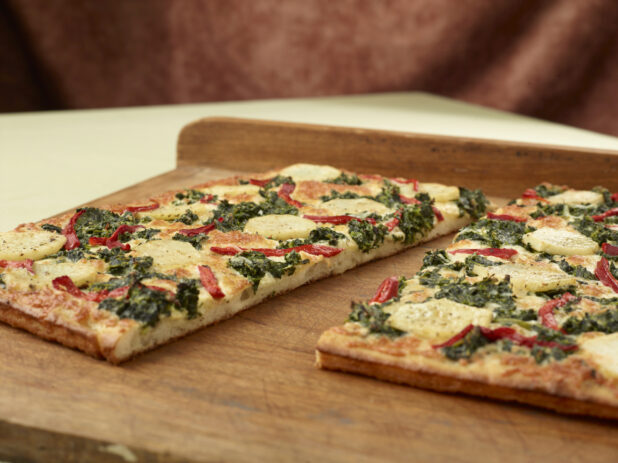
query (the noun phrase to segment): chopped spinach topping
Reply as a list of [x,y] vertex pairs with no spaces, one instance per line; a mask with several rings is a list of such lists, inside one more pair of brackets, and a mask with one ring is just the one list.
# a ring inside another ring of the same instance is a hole
[[440,286],[451,283],[454,281],[443,276],[440,272],[441,268],[434,268],[436,269],[420,272],[416,275],[418,275],[419,281],[422,285],[430,287]]
[[53,232],[61,234],[62,232],[62,228],[58,226],[50,224],[43,224],[41,227],[42,229],[46,231]]
[[76,248],[68,251],[64,249],[62,249],[55,254],[47,257],[56,259],[61,262],[68,260],[75,262],[87,257],[90,258],[95,256],[94,254],[82,248]]
[[249,280],[253,286],[254,292],[257,291],[261,279],[268,273],[278,279],[285,275],[293,275],[296,265],[308,263],[308,260],[302,260],[299,254],[294,251],[285,255],[283,262],[272,260],[268,258],[262,253],[255,251],[245,251],[231,258],[228,262],[228,266],[232,268]]
[[121,248],[103,249],[98,252],[98,256],[109,264],[107,272],[116,276],[125,276],[132,273],[145,274],[149,271],[153,264],[153,258],[148,256],[146,257],[136,257],[128,256]]
[[559,194],[565,191],[566,188],[556,185],[540,184],[534,188],[538,196],[545,198]]
[[200,250],[202,249],[202,242],[208,239],[207,233],[202,233],[192,236],[188,236],[180,233],[176,233],[172,238],[174,240],[186,242],[192,245],[195,249]]
[[380,193],[373,197],[369,197],[369,198],[381,203],[390,208],[397,206],[402,203],[400,196],[400,188],[389,181],[385,179],[383,182],[384,185]]
[[558,361],[562,360],[574,351],[566,351],[553,346],[553,348],[540,346],[541,345],[535,345],[531,350],[531,354],[535,360],[537,364],[541,364],[548,360],[554,360]]
[[330,195],[321,196],[320,199],[325,202],[327,202],[336,199],[356,199],[361,197],[356,193],[348,191],[341,193],[335,190],[331,190],[331,191]]
[[356,322],[367,328],[371,334],[378,334],[385,335],[389,337],[398,337],[406,333],[405,332],[390,326],[385,323],[391,315],[383,311],[380,305],[376,304],[359,303],[353,302],[351,305],[352,311],[348,318],[348,322]]
[[531,227],[528,227],[523,223],[512,221],[500,220],[496,220],[484,218],[464,228],[456,237],[455,242],[467,239],[481,242],[493,248],[499,248],[505,245],[523,245],[522,238],[524,234],[535,230]]
[[369,221],[357,220],[351,220],[348,224],[348,231],[351,237],[356,243],[362,252],[368,252],[373,249],[378,247],[383,243],[384,239],[388,232],[388,229],[383,225],[379,224],[375,226],[368,222]]
[[345,240],[346,236],[343,234],[338,232],[331,228],[325,227],[319,227],[311,231],[307,239],[296,239],[284,241],[277,247],[280,249],[285,249],[308,244],[313,244],[326,241],[330,246],[336,246],[340,240]]
[[487,338],[483,335],[478,326],[476,326],[471,330],[460,340],[449,346],[442,348],[442,351],[446,357],[452,360],[467,359],[471,357],[478,349],[490,343]]
[[486,212],[489,202],[480,189],[470,190],[459,186],[459,191],[460,193],[459,198],[456,203],[460,211],[460,217],[467,213],[471,217],[476,220],[483,216]]
[[278,175],[277,176],[273,178],[267,183],[262,187],[266,190],[267,190],[277,186],[279,186],[283,184],[290,184],[295,185],[295,183],[292,178],[293,177],[288,176],[284,176]]
[[509,282],[505,280],[498,282],[492,278],[486,278],[476,283],[471,283],[463,281],[456,281],[442,284],[439,291],[433,296],[437,299],[446,298],[453,301],[475,307],[484,307],[491,303],[497,304],[500,308],[507,309],[511,309],[515,307],[512,291]]
[[601,223],[597,223],[592,219],[587,216],[569,223],[581,233],[587,236],[599,244],[606,242],[618,242],[618,231],[607,228]]
[[177,286],[176,298],[175,302],[178,309],[185,310],[189,319],[194,318],[198,315],[197,307],[198,309],[199,287],[199,280],[195,279],[187,279],[180,282]]
[[425,235],[427,231],[431,230],[434,222],[434,214],[429,196],[425,194],[420,194],[416,196],[421,202],[421,204],[415,205],[407,205],[400,209],[399,220],[398,226],[405,236],[404,243],[411,244]]
[[177,222],[181,222],[187,225],[190,225],[194,223],[199,218],[198,215],[189,209],[187,209],[184,214],[179,217],[174,221]]
[[450,260],[445,250],[434,250],[426,253],[423,259],[421,271],[428,267],[435,266],[441,266],[450,264]]
[[189,205],[198,202],[207,195],[200,191],[192,189],[188,189],[183,193],[177,193],[175,196],[176,199],[171,203],[176,206],[185,204]]
[[593,314],[587,313],[582,317],[571,316],[563,323],[561,328],[568,334],[580,334],[586,332],[600,332],[609,334],[618,332],[618,307],[617,307]]
[[537,210],[529,215],[533,218],[537,218],[550,215],[565,216],[578,216],[595,215],[603,213],[608,208],[604,205],[597,206],[595,205],[579,205],[557,204],[547,204],[537,203]]
[[90,207],[78,209],[78,212],[83,210],[85,212],[75,221],[74,229],[83,247],[87,243],[90,237],[110,237],[117,228],[122,225],[137,225],[137,219],[131,213],[127,212],[121,215],[115,213],[108,210]]
[[360,185],[364,182],[355,174],[348,175],[348,174],[342,172],[339,176],[333,179],[324,181],[324,183],[344,184],[351,185]]
[[158,229],[151,228],[147,228],[139,231],[133,234],[133,238],[139,239],[150,240],[157,234],[161,231]]
[[579,265],[575,266],[570,265],[564,258],[558,264],[561,270],[568,274],[572,275],[578,278],[586,279],[591,280],[597,280],[596,276],[591,272],[584,267]]
[[264,196],[264,201],[260,203],[248,202],[243,202],[236,204],[231,204],[226,200],[222,200],[215,211],[213,217],[208,223],[215,223],[218,230],[225,232],[236,230],[243,230],[248,220],[254,217],[272,214],[283,214],[298,215],[298,209],[279,198],[276,192],[267,192],[260,189],[260,195]]
[[155,326],[161,317],[169,315],[174,304],[168,297],[168,293],[148,288],[140,284],[136,284],[130,288],[126,298],[116,299],[112,298],[104,299],[97,308],[109,311],[117,315],[121,318],[130,318],[141,322],[149,326]]

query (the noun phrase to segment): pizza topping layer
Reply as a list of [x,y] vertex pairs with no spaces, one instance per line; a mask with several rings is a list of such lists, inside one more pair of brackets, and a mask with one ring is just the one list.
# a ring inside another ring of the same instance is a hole
[[[461,217],[476,217],[485,212],[488,202],[481,192],[409,179],[359,175],[328,166],[297,164],[279,171],[222,180],[163,194],[148,201],[108,208],[85,207],[59,218],[0,234],[0,297],[25,297],[32,292],[47,291],[75,301],[80,314],[73,313],[68,304],[58,305],[51,300],[49,310],[61,312],[68,323],[74,319],[106,334],[114,327],[138,326],[145,332],[168,321],[204,318],[220,304],[237,304],[236,300],[253,297],[263,285],[271,292],[277,291],[279,281],[312,275],[311,268],[320,264],[323,269],[349,268],[353,263],[368,260],[377,250],[388,247],[390,253],[423,240],[439,221],[448,220],[452,224]],[[397,282],[380,297],[394,299],[401,286]],[[129,325],[116,323],[125,320]]]
[[[610,402],[618,405],[618,391],[615,387],[618,376],[618,233],[613,226],[618,220],[612,211],[618,208],[618,196],[600,187],[590,191],[573,190],[563,186],[544,184],[526,191],[521,198],[462,229],[448,248],[427,253],[420,271],[411,279],[387,278],[369,303],[354,302],[346,324],[325,333],[324,339],[346,333],[348,338],[337,349],[345,355],[391,355],[416,368],[449,375],[457,368],[485,381],[514,385],[514,377],[521,383],[554,390],[568,383]],[[576,378],[566,378],[575,363],[589,372]],[[599,391],[599,384],[614,384],[612,392]],[[543,377],[545,382],[535,382],[535,377]]]

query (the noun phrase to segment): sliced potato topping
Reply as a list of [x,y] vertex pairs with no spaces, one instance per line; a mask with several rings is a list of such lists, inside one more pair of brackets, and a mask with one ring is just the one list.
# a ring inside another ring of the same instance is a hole
[[478,265],[474,266],[474,272],[481,277],[494,277],[500,280],[504,279],[508,276],[515,292],[542,292],[551,290],[564,289],[576,284],[576,278],[559,271],[554,271],[537,266],[530,265],[512,264],[507,263],[496,267],[487,267]]
[[586,341],[580,345],[583,351],[592,355],[593,357],[593,361],[598,364],[605,374],[611,377],[618,378],[618,333],[614,333],[609,335],[597,337]]
[[600,194],[592,191],[580,190],[568,190],[562,193],[547,197],[548,201],[552,204],[591,204],[598,205],[603,203],[603,196]]
[[318,227],[315,222],[304,218],[292,215],[265,215],[267,216],[255,217],[247,222],[244,229],[244,233],[256,233],[265,237],[280,240],[285,240],[297,238],[307,238],[312,230]]
[[385,214],[392,211],[383,204],[368,198],[357,198],[355,199],[334,199],[323,204],[322,207],[328,210],[333,215],[358,214],[369,212],[370,213]]
[[597,243],[584,235],[576,231],[544,227],[527,234],[523,238],[523,242],[529,245],[537,251],[560,255],[588,255],[593,254],[599,250]]
[[65,236],[57,233],[40,230],[27,230],[23,231],[18,231],[0,232],[0,260],[23,260],[27,259],[38,260],[57,252],[63,247],[66,242]]
[[186,242],[173,240],[155,240],[143,243],[135,247],[135,254],[138,256],[151,256],[154,260],[153,268],[162,271],[177,267],[182,267],[193,264],[199,263],[201,259],[199,252],[190,244]]
[[281,170],[279,174],[282,176],[291,176],[295,181],[310,180],[314,180],[321,181],[333,179],[340,175],[341,171],[333,167],[325,165],[315,165],[298,163],[287,167]]
[[469,324],[484,326],[490,325],[492,318],[492,311],[488,309],[476,308],[445,299],[433,300],[418,304],[407,304],[399,306],[396,311],[390,317],[387,323],[393,327],[410,333],[418,337],[436,342],[443,342],[455,335]]
[[459,199],[459,188],[455,186],[448,186],[436,183],[419,183],[419,191],[429,194],[436,202],[440,202],[453,201]]

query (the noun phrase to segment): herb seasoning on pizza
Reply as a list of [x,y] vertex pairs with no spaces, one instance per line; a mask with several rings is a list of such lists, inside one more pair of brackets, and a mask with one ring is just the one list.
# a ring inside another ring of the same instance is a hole
[[483,214],[488,204],[481,192],[409,179],[359,175],[327,166],[296,164],[281,170],[205,183],[186,190],[165,193],[146,202],[105,208],[88,207],[48,221],[24,225],[0,235],[0,320],[115,363],[207,325],[224,319],[271,296],[401,250],[455,230]]
[[384,282],[373,299],[366,303],[354,303],[346,324],[324,332],[317,345],[317,362],[323,368],[353,372],[430,389],[471,394],[531,404],[567,413],[618,418],[618,195],[601,188],[582,191],[546,184],[525,191],[521,198],[462,229],[448,248],[426,253],[421,270],[411,279],[391,277]]

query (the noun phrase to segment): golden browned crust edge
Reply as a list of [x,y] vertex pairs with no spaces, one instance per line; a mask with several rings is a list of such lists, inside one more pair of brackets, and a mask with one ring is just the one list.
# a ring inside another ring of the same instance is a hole
[[318,349],[316,351],[316,362],[318,367],[329,370],[348,372],[359,374],[393,382],[436,391],[451,393],[461,393],[469,395],[485,397],[510,402],[516,402],[540,407],[562,413],[576,415],[586,415],[609,419],[618,419],[618,407],[551,395],[543,392],[528,390],[523,390],[441,375],[410,370],[401,367],[347,357]]
[[97,339],[95,335],[76,331],[64,326],[34,317],[16,308],[0,302],[0,321],[4,322],[16,328],[22,329],[38,336],[46,340],[56,342],[68,347],[80,350],[95,358],[99,359],[104,358]]

